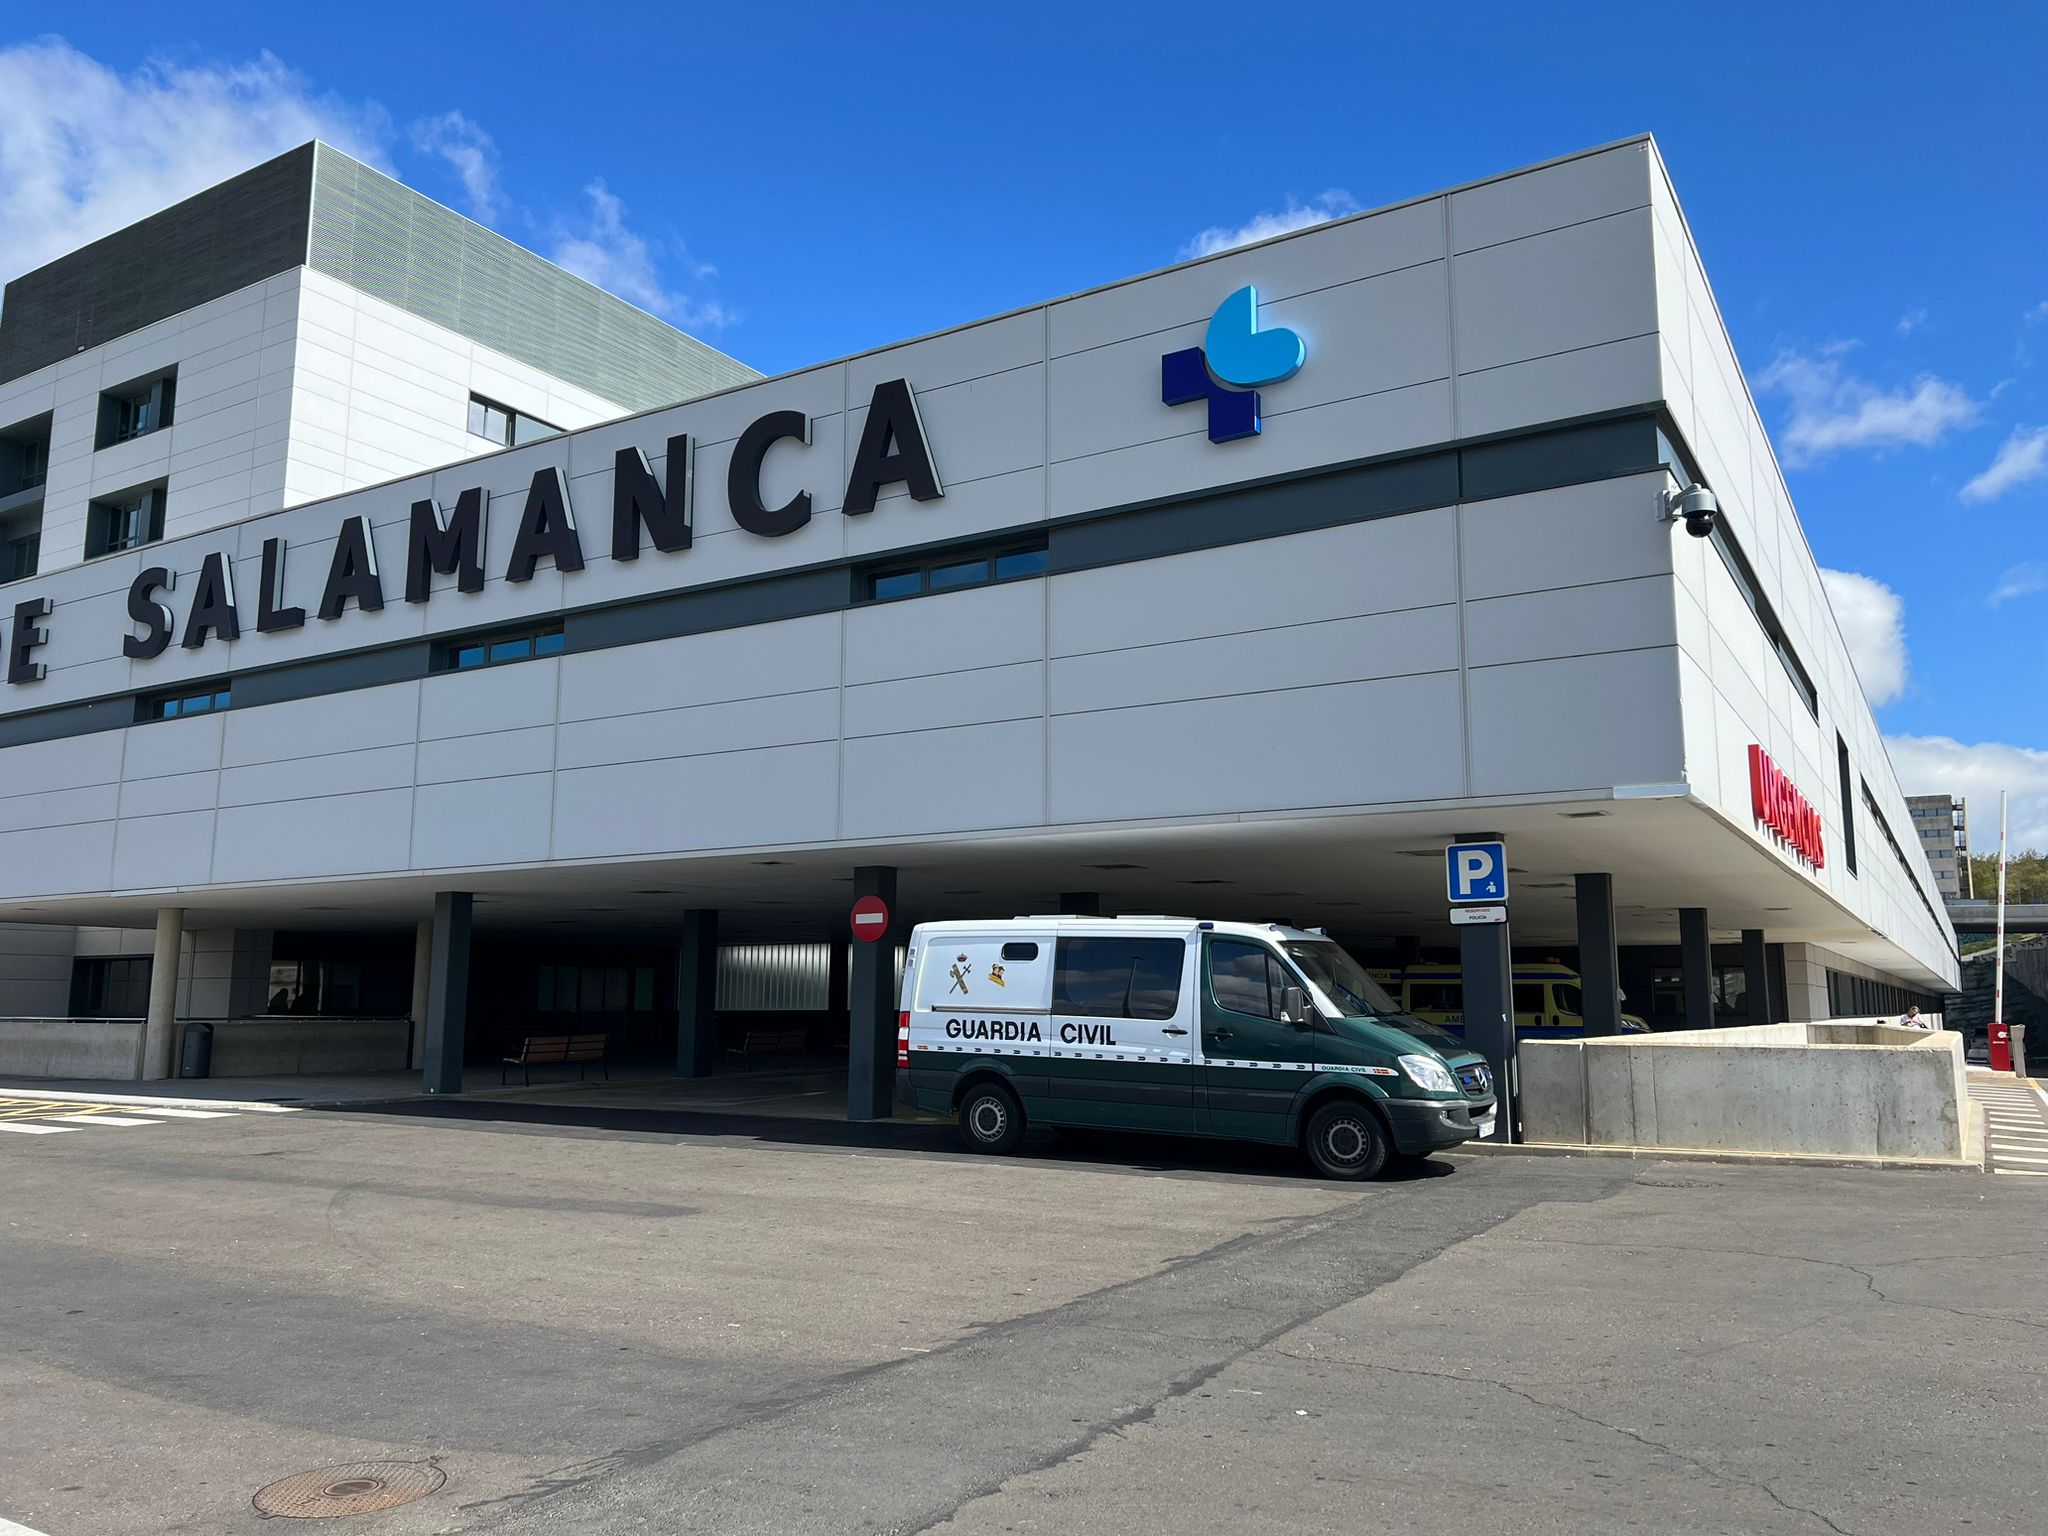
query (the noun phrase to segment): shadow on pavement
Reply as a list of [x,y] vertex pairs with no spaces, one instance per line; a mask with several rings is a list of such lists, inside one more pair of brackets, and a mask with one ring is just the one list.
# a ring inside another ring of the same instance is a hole
[[[1294,1148],[1202,1138],[1068,1130],[1031,1132],[1017,1158],[994,1158],[966,1150],[951,1123],[891,1121],[853,1122],[738,1112],[711,1112],[683,1109],[440,1098],[373,1105],[343,1106],[308,1113],[423,1119],[500,1130],[594,1132],[600,1134],[748,1140],[781,1147],[866,1151],[1000,1163],[1017,1161],[1103,1171],[1166,1174],[1232,1174],[1308,1180],[1314,1177]],[[1405,1183],[1449,1176],[1455,1166],[1440,1158],[1392,1163],[1379,1183]]]

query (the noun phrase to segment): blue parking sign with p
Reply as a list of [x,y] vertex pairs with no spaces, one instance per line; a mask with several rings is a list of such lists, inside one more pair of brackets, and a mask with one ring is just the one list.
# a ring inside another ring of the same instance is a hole
[[1454,903],[1497,903],[1507,900],[1507,869],[1504,841],[1455,843],[1446,848],[1448,899]]

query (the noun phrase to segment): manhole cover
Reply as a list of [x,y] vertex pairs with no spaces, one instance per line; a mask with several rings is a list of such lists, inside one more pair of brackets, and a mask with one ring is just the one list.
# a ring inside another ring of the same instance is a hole
[[251,1502],[264,1515],[294,1518],[324,1518],[357,1515],[385,1510],[414,1501],[441,1488],[446,1475],[432,1462],[365,1462],[311,1470],[276,1481],[258,1491]]

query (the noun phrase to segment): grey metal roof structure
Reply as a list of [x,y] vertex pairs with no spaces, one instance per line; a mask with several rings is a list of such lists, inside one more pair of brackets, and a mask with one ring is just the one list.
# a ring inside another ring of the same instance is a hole
[[12,281],[0,310],[0,382],[20,376],[299,265],[310,268],[637,412],[694,398],[761,377],[755,370],[324,143],[308,143]]

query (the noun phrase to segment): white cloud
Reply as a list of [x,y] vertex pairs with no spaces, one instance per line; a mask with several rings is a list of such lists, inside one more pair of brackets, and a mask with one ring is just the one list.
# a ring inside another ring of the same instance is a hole
[[2006,570],[1987,600],[1988,606],[1997,606],[2006,601],[2048,590],[2048,562],[2034,561],[2015,565]]
[[1935,445],[1952,430],[1975,424],[1981,408],[1960,386],[1931,375],[1922,375],[1909,385],[1885,391],[1844,369],[1842,358],[1848,347],[1837,343],[1813,355],[1784,350],[1756,379],[1760,390],[1782,394],[1791,401],[1791,415],[1780,439],[1788,465],[1798,467],[1846,450]]
[[1983,502],[1995,499],[2016,487],[2048,475],[2048,426],[2031,428],[2017,427],[2001,446],[1990,465],[1961,488],[1959,495],[1964,502]]
[[[665,253],[625,224],[625,205],[598,179],[584,188],[590,205],[588,218],[578,226],[559,229],[549,257],[558,264],[658,316],[688,330],[716,330],[734,322],[736,316],[716,302],[690,300],[664,282],[656,256]],[[708,276],[713,268],[690,262],[685,251],[672,253],[689,264],[694,276]]]
[[2001,790],[2009,791],[2009,843],[2012,851],[2048,851],[2048,751],[2001,743],[1966,744],[1945,736],[1887,736],[1886,746],[1902,789],[1908,794],[1951,794],[1967,799],[1973,853],[1996,853],[1998,837],[1998,795]]
[[383,110],[373,104],[353,104],[314,90],[305,79],[267,51],[243,62],[186,63],[150,62],[126,76],[81,53],[59,38],[0,47],[0,280],[10,279],[315,137],[383,169],[390,128]]
[[1348,192],[1333,188],[1304,203],[1298,203],[1290,196],[1283,210],[1261,212],[1246,223],[1235,228],[1216,226],[1199,231],[1183,248],[1182,258],[1192,259],[1260,241],[1325,222],[1359,211],[1359,205]]
[[461,181],[472,217],[485,224],[493,224],[504,203],[498,182],[498,153],[493,139],[462,112],[452,110],[434,117],[418,120],[411,125],[410,135],[415,148],[445,160]]
[[1893,589],[1863,574],[1823,568],[1819,574],[1869,704],[1877,707],[1894,701],[1904,693],[1909,667],[1901,598]]
[[1902,336],[1909,334],[1926,323],[1929,317],[1926,308],[1916,308],[1903,313],[1897,323],[1897,331]]

